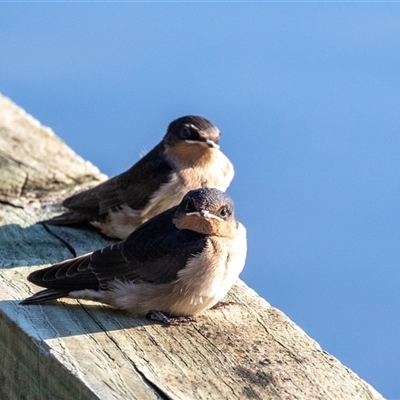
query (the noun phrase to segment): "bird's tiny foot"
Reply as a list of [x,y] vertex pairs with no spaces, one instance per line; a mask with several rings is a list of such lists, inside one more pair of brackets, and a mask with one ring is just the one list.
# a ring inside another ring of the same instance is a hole
[[211,309],[216,309],[228,306],[236,303],[232,302],[233,301],[219,301],[221,302],[217,302],[213,307],[212,305]]
[[190,317],[183,316],[179,317],[169,317],[167,316],[163,313],[159,311],[152,311],[145,316],[148,318],[157,321],[161,322],[168,325],[178,325],[186,323],[195,322],[197,321],[194,318]]

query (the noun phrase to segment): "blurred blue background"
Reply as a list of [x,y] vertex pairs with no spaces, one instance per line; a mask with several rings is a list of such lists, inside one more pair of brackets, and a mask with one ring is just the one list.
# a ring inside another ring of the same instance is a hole
[[7,3],[0,5],[0,91],[52,129],[79,154],[88,159],[110,176],[128,169],[138,158],[141,151],[151,149],[163,136],[170,121],[186,114],[202,115],[214,122],[222,132],[222,148],[236,166],[236,176],[228,191],[235,201],[238,216],[248,229],[249,250],[243,280],[274,306],[282,310],[323,347],[390,399],[400,398],[400,267],[400,3],[394,3]]

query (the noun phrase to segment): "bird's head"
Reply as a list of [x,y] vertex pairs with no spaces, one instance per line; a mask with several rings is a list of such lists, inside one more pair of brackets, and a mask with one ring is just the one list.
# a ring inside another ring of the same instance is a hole
[[218,143],[221,134],[217,127],[205,118],[198,116],[185,116],[172,121],[168,127],[167,133],[164,137],[165,144],[169,146],[173,146],[184,143],[205,148],[213,148],[218,149],[219,147]]
[[174,224],[179,229],[188,229],[197,232],[209,235],[213,235],[225,237],[231,237],[236,233],[238,222],[235,217],[233,200],[227,194],[218,189],[212,188],[202,188],[189,191],[184,197],[178,206],[174,216]]

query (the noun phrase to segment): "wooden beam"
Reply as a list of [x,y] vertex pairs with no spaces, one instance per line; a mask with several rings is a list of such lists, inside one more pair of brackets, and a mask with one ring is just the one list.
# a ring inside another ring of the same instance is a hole
[[232,305],[196,316],[196,323],[168,327],[142,319],[133,318],[124,313],[99,304],[68,299],[38,306],[20,306],[19,301],[39,290],[25,280],[30,271],[104,246],[111,242],[93,230],[53,226],[46,227],[35,223],[60,211],[58,203],[66,194],[106,179],[95,167],[78,156],[49,130],[6,98],[0,96],[0,351],[2,362],[0,373],[0,398],[9,399],[277,399],[383,399],[372,387],[326,352],[281,312],[270,305],[239,280],[229,294]]

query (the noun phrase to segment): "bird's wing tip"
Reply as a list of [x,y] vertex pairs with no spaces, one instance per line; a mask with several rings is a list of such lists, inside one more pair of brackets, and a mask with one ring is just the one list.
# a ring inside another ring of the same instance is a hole
[[69,292],[56,290],[57,289],[46,289],[35,294],[19,302],[20,305],[24,305],[41,304],[41,303],[53,300],[59,299],[59,298],[67,296]]

